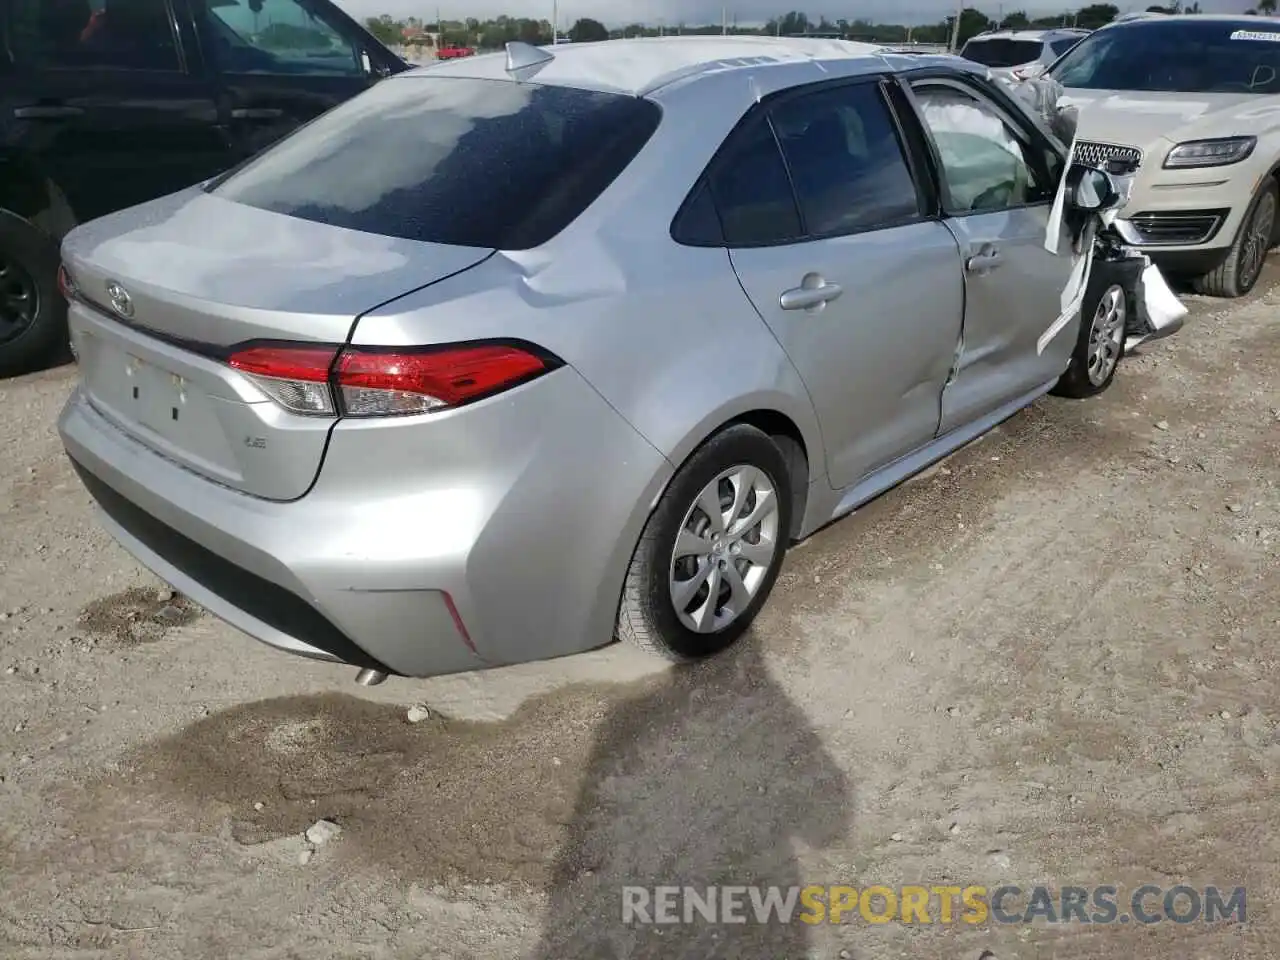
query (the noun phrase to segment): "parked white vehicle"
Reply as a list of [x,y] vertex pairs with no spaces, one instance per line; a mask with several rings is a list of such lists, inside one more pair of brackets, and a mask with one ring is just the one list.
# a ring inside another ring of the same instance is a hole
[[1088,30],[1071,28],[1049,30],[992,31],[973,37],[960,50],[960,56],[989,67],[994,75],[1006,75],[1024,79],[1042,72],[1089,34]]
[[1153,258],[1167,274],[1187,275],[1201,293],[1226,297],[1244,296],[1256,285],[1266,254],[1276,240],[1280,161],[1280,19],[1252,16],[1184,15],[1149,17],[1114,23],[1094,32],[1053,65],[1046,75],[1065,88],[1061,103],[1077,110],[1076,159],[1099,167],[1114,161],[1139,165],[1129,204],[1117,226],[1126,241]]

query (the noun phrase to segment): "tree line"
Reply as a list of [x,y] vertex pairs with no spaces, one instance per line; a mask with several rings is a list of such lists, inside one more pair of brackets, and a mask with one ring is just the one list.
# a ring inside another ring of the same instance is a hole
[[[415,42],[430,45],[433,36],[439,36],[441,45],[496,49],[511,41],[549,45],[555,36],[579,42],[676,34],[691,35],[783,35],[822,34],[875,43],[901,43],[946,44],[951,41],[954,14],[932,24],[910,25],[874,22],[863,19],[812,19],[805,12],[791,11],[759,26],[744,27],[733,24],[648,24],[634,23],[612,29],[592,18],[579,18],[566,30],[554,31],[548,20],[503,16],[485,20],[474,18],[436,22],[413,17],[398,20],[386,14],[366,20],[367,28],[385,44],[396,46]],[[1111,3],[1096,3],[1071,11],[1034,17],[1017,9],[994,20],[973,6],[962,9],[958,37],[960,43],[984,31],[996,29],[1048,29],[1062,26],[1095,29],[1113,21],[1121,11]],[[1184,6],[1180,0],[1172,0],[1167,5],[1146,7],[1148,12],[1200,13],[1198,1]],[[1258,0],[1256,7],[1245,13],[1274,14],[1278,0]]]

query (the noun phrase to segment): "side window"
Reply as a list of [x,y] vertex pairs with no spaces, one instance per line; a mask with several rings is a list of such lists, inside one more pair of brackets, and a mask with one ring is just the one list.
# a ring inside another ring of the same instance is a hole
[[180,71],[181,65],[171,12],[165,0],[11,0],[9,11],[9,46],[16,63],[45,69],[117,69],[155,71]]
[[920,217],[921,202],[892,116],[878,84],[862,83],[831,88],[785,101],[770,112],[792,178],[806,233],[816,238],[903,223]]
[[1028,150],[1023,140],[994,107],[972,95],[947,86],[916,87],[915,94],[925,125],[937,149],[942,167],[947,212],[955,214],[1005,209],[1053,200],[1048,177],[1028,160]]
[[719,217],[707,182],[703,181],[682,206],[673,222],[671,234],[674,240],[679,243],[690,246],[723,246],[725,242]]
[[197,0],[197,12],[202,39],[218,68],[225,73],[283,75],[364,75],[362,51],[338,28],[322,19],[305,0]]
[[716,159],[710,180],[711,190],[722,223],[724,242],[730,246],[755,246],[792,241],[803,237],[803,232],[790,180],[771,127],[763,116],[758,116],[738,133],[728,152]]
[[1060,57],[1077,44],[1080,38],[1067,38],[1051,42],[1049,46],[1054,57]]

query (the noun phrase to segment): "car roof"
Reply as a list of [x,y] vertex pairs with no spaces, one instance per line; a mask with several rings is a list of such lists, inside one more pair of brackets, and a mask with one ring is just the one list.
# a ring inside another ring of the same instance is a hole
[[[880,45],[823,38],[746,36],[679,36],[562,44],[538,49],[554,58],[540,65],[529,78],[541,83],[644,96],[672,82],[714,72],[765,67],[776,64],[838,60],[866,60],[866,72],[895,72],[905,67],[902,57]],[[506,53],[496,53],[428,65],[408,74],[509,80]]]
[[993,39],[1035,40],[1043,40],[1050,37],[1065,36],[1083,36],[1091,31],[1081,28],[1050,28],[1046,29],[1024,30],[995,30],[973,36],[968,42],[981,41]]
[[1142,28],[1154,23],[1163,24],[1173,22],[1253,24],[1262,24],[1275,28],[1280,22],[1280,17],[1234,13],[1164,14],[1152,12],[1141,14],[1125,15],[1099,29],[1109,29],[1122,26],[1126,28]]

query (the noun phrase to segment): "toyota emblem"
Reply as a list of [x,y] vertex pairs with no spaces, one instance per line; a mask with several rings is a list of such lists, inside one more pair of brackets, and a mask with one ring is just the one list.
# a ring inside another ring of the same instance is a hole
[[113,280],[106,283],[106,292],[110,304],[117,314],[126,318],[132,318],[134,314],[133,302],[129,294],[122,285]]

